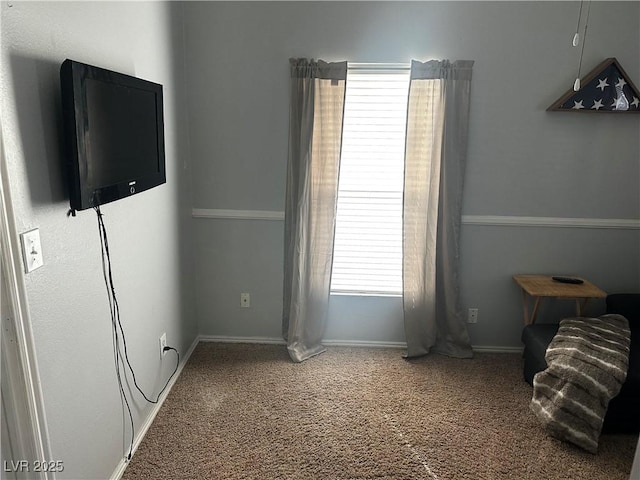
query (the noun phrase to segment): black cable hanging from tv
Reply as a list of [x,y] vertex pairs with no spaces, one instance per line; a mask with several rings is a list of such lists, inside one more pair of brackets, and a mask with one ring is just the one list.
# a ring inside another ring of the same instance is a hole
[[[116,374],[121,401],[128,414],[131,428],[131,438],[129,444],[129,451],[127,455],[127,460],[131,460],[135,438],[135,427],[131,408],[123,385],[121,368],[126,364],[131,374],[135,387],[148,403],[157,404],[162,395],[179,368],[180,358],[178,350],[169,346],[164,347],[164,351],[173,350],[176,354],[176,366],[155,399],[150,399],[137,383],[135,372],[129,359],[125,334],[120,317],[120,310],[115,291],[107,233],[103,215],[98,204],[94,209],[97,215],[99,234],[101,246],[101,258],[104,281],[107,290],[111,321],[114,359]],[[124,374],[126,378],[126,369]]]

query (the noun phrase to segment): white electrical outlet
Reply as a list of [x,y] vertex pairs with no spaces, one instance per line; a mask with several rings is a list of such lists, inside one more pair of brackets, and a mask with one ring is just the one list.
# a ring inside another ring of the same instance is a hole
[[39,231],[37,228],[30,231],[20,234],[21,240],[24,265],[26,274],[40,267],[44,264],[40,239]]
[[161,356],[163,356],[167,353],[166,352],[164,349],[167,345],[166,337],[166,333],[164,333],[160,336],[159,340],[160,346],[160,352]]
[[468,316],[467,323],[474,324],[476,324],[478,320],[478,309],[476,308],[469,308],[468,311]]
[[249,308],[250,306],[250,294],[248,293],[241,293],[240,300],[240,306],[243,308]]

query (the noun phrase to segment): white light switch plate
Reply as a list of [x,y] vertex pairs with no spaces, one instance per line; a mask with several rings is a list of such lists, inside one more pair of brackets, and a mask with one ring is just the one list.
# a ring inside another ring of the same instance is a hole
[[20,234],[22,247],[23,259],[26,274],[40,267],[44,264],[40,239],[39,231],[37,228],[30,231]]

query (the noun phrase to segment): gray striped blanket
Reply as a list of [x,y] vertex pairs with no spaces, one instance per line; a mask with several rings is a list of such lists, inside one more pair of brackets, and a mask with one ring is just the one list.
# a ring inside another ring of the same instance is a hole
[[536,374],[533,381],[534,389],[530,407],[551,436],[573,443],[592,453],[597,453],[598,442],[609,401],[618,394],[626,378],[630,343],[630,332],[627,319],[620,315],[610,314],[595,318],[568,318],[561,321],[558,332],[549,345],[545,357],[548,368]]

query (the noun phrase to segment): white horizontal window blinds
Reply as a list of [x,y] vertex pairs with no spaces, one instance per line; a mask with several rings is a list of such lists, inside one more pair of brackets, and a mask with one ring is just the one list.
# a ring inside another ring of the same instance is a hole
[[409,65],[385,64],[349,64],[347,79],[339,185],[331,292],[379,295],[400,295],[402,290],[402,212],[404,155],[407,103],[410,71]]

